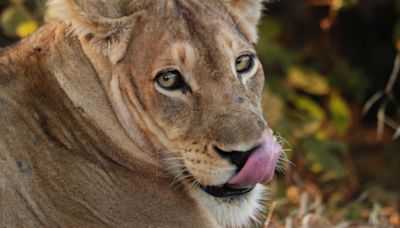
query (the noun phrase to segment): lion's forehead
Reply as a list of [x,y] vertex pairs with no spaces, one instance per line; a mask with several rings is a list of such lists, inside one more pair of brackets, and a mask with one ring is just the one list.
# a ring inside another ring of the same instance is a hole
[[[165,53],[170,54],[166,49],[175,48],[184,49],[197,49],[196,55],[212,52],[218,52],[226,54],[231,49],[236,50],[245,47],[252,47],[252,43],[242,34],[225,8],[219,5],[217,1],[195,1],[190,0],[186,1],[165,1],[166,7],[161,7],[149,8],[147,13],[145,14],[147,19],[143,19],[140,30],[131,35],[137,40],[142,36],[144,40],[152,44],[149,50],[153,53],[158,50]],[[171,2],[180,2],[175,4]],[[139,48],[145,48],[143,45]]]
[[[208,75],[217,78],[222,75],[228,73],[233,73],[234,61],[239,55],[245,52],[255,52],[254,47],[232,28],[221,25],[219,30],[213,33],[205,33],[208,31],[198,31],[194,34],[190,35],[182,35],[187,28],[183,27],[166,30],[156,29],[155,33],[150,33],[142,38],[145,40],[153,39],[158,36],[151,45],[143,46],[140,41],[132,45],[134,47],[128,53],[131,57],[126,59],[126,62],[132,63],[131,58],[146,60],[153,59],[149,64],[139,64],[142,65],[134,68],[136,72],[140,67],[147,68],[141,72],[150,75],[154,75],[159,71],[167,67],[177,67],[184,72],[189,73],[184,75],[186,80],[193,86],[193,90],[199,88],[192,76],[197,76],[201,79]],[[137,54],[147,56],[144,58],[137,58]]]

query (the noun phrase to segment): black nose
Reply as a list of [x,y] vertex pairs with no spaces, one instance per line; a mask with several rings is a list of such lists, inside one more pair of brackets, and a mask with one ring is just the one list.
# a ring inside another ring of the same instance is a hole
[[221,157],[228,159],[232,162],[231,163],[237,166],[237,171],[239,172],[243,167],[250,156],[255,150],[257,147],[252,148],[251,150],[245,151],[225,151],[215,146],[214,148]]

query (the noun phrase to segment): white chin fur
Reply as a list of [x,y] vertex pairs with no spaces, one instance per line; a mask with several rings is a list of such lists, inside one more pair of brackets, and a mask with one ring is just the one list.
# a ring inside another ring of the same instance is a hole
[[257,221],[256,215],[262,211],[263,207],[261,203],[265,198],[266,187],[258,183],[255,188],[250,192],[240,197],[232,197],[222,198],[214,197],[210,195],[202,190],[198,188],[193,188],[189,191],[191,195],[200,205],[208,210],[216,219],[219,224],[223,227],[250,227],[253,221]]

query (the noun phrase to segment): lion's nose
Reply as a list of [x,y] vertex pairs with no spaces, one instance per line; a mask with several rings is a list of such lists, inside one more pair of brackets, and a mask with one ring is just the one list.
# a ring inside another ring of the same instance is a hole
[[252,153],[254,152],[257,147],[255,147],[247,151],[225,151],[215,146],[214,148],[217,153],[222,157],[230,160],[232,164],[236,165],[237,169],[237,172],[239,172],[243,167]]

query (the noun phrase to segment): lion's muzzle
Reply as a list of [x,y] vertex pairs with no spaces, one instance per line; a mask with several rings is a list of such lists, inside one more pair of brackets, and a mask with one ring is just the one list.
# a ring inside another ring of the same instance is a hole
[[227,197],[243,195],[253,190],[257,184],[271,181],[280,158],[283,152],[282,147],[271,134],[268,133],[260,145],[248,151],[236,151],[226,152],[215,146],[214,147],[215,151],[222,157],[229,160],[234,165],[237,167],[237,173],[229,179],[225,184],[216,186],[211,185],[207,186],[199,184],[200,188],[206,192],[216,197]]
[[282,152],[282,146],[270,135],[268,133],[261,145],[254,149],[251,154],[245,162],[243,166],[236,175],[229,179],[227,183],[230,187],[242,189],[245,188],[254,187],[258,183],[263,183],[267,182],[271,180],[274,174],[275,169]]

